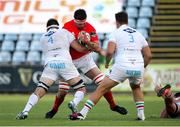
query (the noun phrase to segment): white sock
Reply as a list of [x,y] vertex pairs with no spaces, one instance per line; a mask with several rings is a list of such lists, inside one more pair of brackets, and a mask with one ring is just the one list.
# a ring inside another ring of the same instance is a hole
[[76,106],[80,103],[80,100],[81,102],[84,97],[84,92],[80,91],[77,91],[74,96],[74,99],[72,100]]
[[85,118],[86,116],[89,111],[89,110],[93,108],[94,104],[91,100],[87,100],[83,108],[80,112]]
[[34,94],[30,94],[32,95],[30,96],[28,101],[23,111],[23,112],[27,112],[28,115],[28,113],[34,105],[38,102],[39,98],[38,96],[33,93]]

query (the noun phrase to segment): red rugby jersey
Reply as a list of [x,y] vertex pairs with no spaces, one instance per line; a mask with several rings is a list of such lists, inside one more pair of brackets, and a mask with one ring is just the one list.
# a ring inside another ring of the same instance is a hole
[[[77,40],[78,34],[80,31],[85,31],[89,33],[91,35],[93,34],[93,36],[91,36],[91,40],[90,38],[91,42],[98,42],[98,34],[97,36],[96,31],[95,29],[92,25],[87,22],[86,23],[85,27],[83,29],[79,30],[76,26],[74,20],[72,20],[64,24],[63,28],[67,29],[68,31],[72,33],[75,37]],[[76,59],[77,59],[91,52],[88,51],[86,52],[81,53],[83,52],[79,52],[74,49],[70,47],[70,53],[73,60]]]

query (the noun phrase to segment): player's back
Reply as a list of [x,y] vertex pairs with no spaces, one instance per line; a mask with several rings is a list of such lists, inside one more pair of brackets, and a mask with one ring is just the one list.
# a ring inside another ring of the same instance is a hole
[[147,45],[147,43],[143,36],[137,31],[136,30],[132,28],[127,26],[128,25],[122,25],[120,28],[113,32],[110,36],[110,42],[111,40],[116,43],[116,51],[115,62],[116,62],[120,63],[124,65],[130,63],[137,63],[141,64],[142,67],[144,63],[143,61],[143,57],[141,51],[143,47]]
[[56,30],[55,29],[51,29],[44,34],[43,35],[41,39],[42,46],[43,48],[43,52],[45,56],[46,62],[44,63],[46,63],[51,60],[71,60],[71,57],[69,51],[70,43],[74,40],[74,36],[71,33],[64,29],[60,29]]

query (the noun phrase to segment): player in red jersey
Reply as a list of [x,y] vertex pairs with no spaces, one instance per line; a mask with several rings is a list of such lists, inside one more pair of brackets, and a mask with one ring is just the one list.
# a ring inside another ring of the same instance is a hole
[[165,107],[162,111],[160,115],[161,118],[180,118],[180,92],[178,92],[173,95],[173,94],[170,88],[171,88],[171,85],[170,84],[166,84],[163,88],[161,85],[156,85],[155,90],[157,94],[158,97],[162,97],[164,99]]
[[[82,73],[86,75],[86,76],[94,81],[94,83],[98,85],[104,77],[104,75],[99,69],[95,63],[90,53],[90,50],[92,50],[96,52],[99,52],[101,49],[99,45],[98,36],[94,27],[89,23],[86,20],[87,17],[86,12],[84,9],[79,9],[75,11],[74,15],[74,19],[64,24],[63,28],[67,29],[69,31],[74,34],[75,38],[78,39],[78,36],[79,32],[84,31],[90,34],[90,40],[88,43],[88,47],[87,52],[79,52],[76,50],[72,48],[70,48],[70,52],[73,60],[73,62],[76,68],[82,71]],[[59,85],[59,89],[57,94],[55,98],[54,104],[52,110],[46,113],[45,118],[52,118],[57,112],[59,107],[62,103],[63,102],[66,95],[67,94],[70,87],[67,83],[62,83]],[[127,114],[127,110],[123,107],[118,106],[115,102],[113,98],[112,93],[110,90],[109,92],[105,93],[104,96],[108,103],[109,103],[111,110],[119,113],[124,115]],[[75,93],[78,93],[74,95],[74,99],[70,102],[68,103],[68,107],[70,108],[72,112],[77,112],[77,108],[76,108],[79,102],[83,99],[85,91],[83,91],[79,90],[79,94],[78,92]]]

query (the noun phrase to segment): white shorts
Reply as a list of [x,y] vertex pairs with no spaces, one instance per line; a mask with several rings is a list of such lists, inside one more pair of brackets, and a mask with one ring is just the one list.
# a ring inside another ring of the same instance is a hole
[[60,61],[50,61],[52,62],[48,62],[45,67],[42,73],[41,77],[46,77],[55,81],[62,78],[66,81],[68,80],[79,76],[79,74],[76,68],[72,62],[64,61],[66,62],[62,61],[64,62]]
[[97,67],[97,65],[95,63],[91,54],[88,54],[80,58],[73,60],[73,62],[76,68],[82,71],[83,74],[87,73],[88,71],[95,67]]
[[127,79],[128,79],[130,84],[141,84],[141,83],[143,79],[144,68],[142,67],[143,68],[134,69],[136,68],[131,69],[126,67],[123,67],[117,64],[115,64],[112,66],[112,70],[111,68],[109,75],[108,73],[108,77],[112,80],[116,82],[123,82]]

